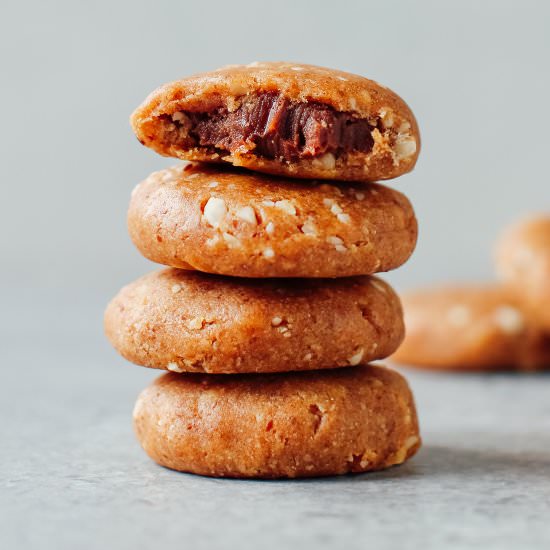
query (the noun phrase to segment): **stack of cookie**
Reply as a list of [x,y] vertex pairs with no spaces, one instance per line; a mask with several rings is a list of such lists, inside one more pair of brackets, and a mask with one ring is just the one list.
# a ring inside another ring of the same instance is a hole
[[392,359],[400,363],[439,370],[474,371],[493,371],[508,370],[529,371],[550,369],[550,215],[528,216],[504,231],[496,246],[496,269],[501,282],[491,282],[479,285],[461,284],[411,292],[403,296],[407,328],[407,338]]
[[393,354],[404,336],[401,301],[389,286],[371,274],[396,268],[406,261],[415,247],[418,226],[411,205],[402,194],[371,181],[395,177],[412,169],[418,154],[418,129],[412,112],[397,95],[372,81],[350,74],[311,66],[280,63],[234,66],[171,83],[153,92],[131,117],[139,141],[162,154],[192,161],[151,175],[133,191],[128,218],[131,238],[145,257],[171,267],[148,275],[122,289],[108,307],[105,318],[106,334],[119,353],[136,364],[169,370],[140,395],[134,411],[135,430],[143,447],[155,461],[172,469],[214,476],[275,478],[328,475],[374,470],[401,463],[417,451],[420,441],[413,397],[404,379],[396,372],[367,363]]

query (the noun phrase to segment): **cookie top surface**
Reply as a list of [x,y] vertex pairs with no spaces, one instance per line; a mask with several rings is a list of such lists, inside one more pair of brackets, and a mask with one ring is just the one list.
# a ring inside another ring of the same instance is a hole
[[134,410],[134,424],[138,438],[148,454],[159,463],[173,469],[220,477],[257,477],[264,478],[321,476],[378,469],[401,463],[415,453],[421,444],[413,398],[405,380],[397,372],[378,366],[362,366],[314,373],[290,373],[275,375],[238,375],[230,376],[165,374],[140,394]]
[[316,66],[281,62],[267,62],[228,66],[212,72],[199,74],[166,84],[154,91],[132,115],[131,122],[139,141],[163,155],[210,162],[226,162],[263,172],[296,177],[370,181],[393,178],[413,169],[420,149],[419,130],[414,116],[404,101],[388,88],[361,76]]
[[331,368],[358,364],[385,357],[393,353],[403,338],[402,312],[398,297],[388,285],[379,279],[368,277],[328,280],[272,280],[234,279],[172,269],[149,274],[123,288],[108,306],[105,315],[105,331],[113,346],[127,359],[141,365],[180,372],[236,373],[241,372],[274,372]]
[[402,298],[405,316],[406,336],[402,345],[391,358],[397,362],[409,365],[441,369],[468,370],[512,369],[528,370],[550,367],[550,336],[539,329],[524,309],[520,299],[503,287],[487,285],[458,285],[405,293]]
[[150,260],[175,267],[241,277],[337,277],[368,274],[394,269],[406,261],[413,252],[417,237],[417,223],[410,201],[399,192],[377,184],[340,186],[326,183],[306,184],[299,181],[234,170],[226,170],[204,164],[188,163],[180,166],[154,173],[134,189],[128,214],[128,225],[131,238],[142,254]]
[[544,327],[550,332],[550,214],[541,214],[526,217],[505,230],[498,241],[495,254],[497,271],[501,280],[525,300],[531,312]]

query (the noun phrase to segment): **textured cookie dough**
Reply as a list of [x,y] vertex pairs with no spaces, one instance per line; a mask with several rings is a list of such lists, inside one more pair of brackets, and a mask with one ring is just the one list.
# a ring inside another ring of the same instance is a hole
[[501,237],[497,245],[496,254],[497,270],[502,281],[524,299],[530,312],[545,329],[550,332],[550,213],[524,218],[506,230]]
[[416,162],[420,148],[419,130],[413,114],[404,101],[389,89],[369,79],[345,72],[309,65],[278,62],[256,63],[246,65],[233,65],[166,84],[154,91],[132,115],[131,123],[139,141],[162,155],[208,162],[225,162],[257,171],[301,178],[316,178],[361,181],[373,181],[394,178],[412,170]]
[[494,286],[457,286],[413,292],[402,296],[405,317],[406,335],[404,342],[392,358],[396,363],[445,370],[492,370],[505,369],[534,370],[550,367],[550,335],[541,331],[521,307],[521,301],[505,289]]
[[275,280],[240,280],[173,269],[150,273],[122,289],[109,305],[105,315],[106,335],[116,349],[127,359],[140,365],[179,372],[236,373],[321,369],[354,365],[386,357],[395,351],[403,337],[402,312],[399,299],[390,286],[375,277],[364,277],[328,280],[283,279]]
[[312,373],[288,373],[273,375],[237,375],[233,376],[185,374],[164,374],[140,394],[134,410],[134,426],[139,441],[148,455],[163,466],[177,470],[215,477],[270,478],[288,478],[322,476],[377,470],[402,463],[416,453],[421,444],[414,401],[407,383],[398,373],[380,366],[360,366]]
[[336,186],[326,183],[306,184],[298,180],[292,180],[195,163],[186,163],[180,166],[154,173],[133,191],[128,216],[128,226],[132,240],[143,255],[153,261],[175,267],[243,277],[337,277],[368,274],[394,269],[406,261],[413,252],[417,237],[417,223],[411,204],[401,193],[377,184]]

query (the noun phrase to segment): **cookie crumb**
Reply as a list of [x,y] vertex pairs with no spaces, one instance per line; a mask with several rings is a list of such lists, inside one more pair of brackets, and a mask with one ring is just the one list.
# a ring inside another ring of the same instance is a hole
[[382,109],[379,114],[383,124],[386,129],[388,129],[392,127],[394,123],[394,121],[393,112],[389,109]]
[[204,318],[200,317],[197,317],[192,319],[187,323],[187,327],[192,330],[202,329],[204,324]]
[[395,157],[396,161],[398,162],[415,154],[417,147],[415,138],[410,137],[404,138],[398,138],[396,142],[394,147]]
[[347,247],[344,245],[344,241],[339,237],[335,236],[328,236],[326,240],[328,243],[334,245],[335,249],[339,252],[343,252],[347,251]]
[[275,255],[275,253],[272,248],[268,247],[269,248],[265,248],[262,252],[262,254],[264,257],[269,259],[274,257]]
[[312,162],[313,166],[326,170],[333,170],[336,165],[336,161],[335,156],[331,153],[327,153],[318,158],[314,158]]
[[351,366],[355,366],[358,365],[363,357],[364,353],[364,349],[363,348],[359,348],[352,356],[348,358],[348,361]]
[[317,235],[317,229],[312,219],[308,218],[304,224],[300,227],[301,232],[305,234],[314,236]]
[[273,317],[271,321],[271,325],[275,327],[279,326],[283,321],[284,320],[280,317],[276,316],[274,317]]
[[178,373],[182,373],[185,371],[175,362],[169,362],[166,367],[169,371]]
[[257,225],[257,222],[255,210],[250,206],[244,206],[236,211],[235,215],[240,219],[244,221],[253,225]]
[[182,112],[174,112],[171,117],[172,121],[177,122],[178,122],[184,125],[190,122],[189,118]]
[[218,235],[214,235],[212,238],[208,238],[206,241],[206,245],[210,247],[215,246],[219,241],[219,237]]
[[401,134],[407,133],[411,128],[410,123],[407,121],[403,121],[400,125],[398,129],[398,133]]
[[230,248],[237,248],[243,245],[241,242],[238,238],[231,234],[226,232],[223,233],[223,238],[224,240]]
[[283,200],[279,200],[274,203],[274,206],[287,213],[291,215],[296,215],[296,211],[295,207],[291,201],[284,199]]
[[332,213],[335,215],[342,214],[343,212],[342,208],[337,203],[333,202],[330,208],[331,213]]
[[210,225],[215,228],[219,227],[220,224],[223,220],[227,213],[227,209],[225,201],[223,199],[215,197],[210,197],[204,207],[203,216],[208,223]]

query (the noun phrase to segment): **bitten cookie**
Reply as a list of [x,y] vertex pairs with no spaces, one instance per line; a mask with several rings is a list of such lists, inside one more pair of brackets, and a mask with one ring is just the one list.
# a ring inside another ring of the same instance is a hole
[[233,373],[323,369],[357,364],[385,357],[393,353],[403,338],[402,312],[399,299],[390,287],[379,279],[368,277],[330,280],[239,280],[173,269],[150,273],[122,289],[109,305],[105,314],[106,335],[116,349],[128,360],[144,366],[181,372]]
[[162,155],[208,162],[225,162],[257,171],[302,178],[317,178],[362,181],[373,181],[394,178],[413,169],[420,149],[419,129],[412,112],[403,100],[386,87],[360,76],[316,66],[277,62],[228,66],[209,73],[199,74],[167,84],[154,91],[132,115],[131,122],[139,141]]
[[175,267],[241,277],[338,277],[367,274],[394,269],[406,261],[413,252],[417,237],[417,222],[410,202],[399,192],[377,184],[340,186],[325,184],[305,184],[298,180],[291,180],[233,170],[229,171],[206,165],[189,163],[152,174],[133,191],[128,216],[128,226],[132,240],[143,255],[153,261]]
[[273,375],[238,375],[226,377],[218,375],[164,374],[140,394],[134,410],[134,426],[139,441],[148,455],[163,466],[177,470],[215,477],[268,478],[288,478],[322,476],[377,470],[402,463],[416,453],[420,445],[418,422],[413,398],[405,380],[397,372],[378,366],[361,366],[313,373],[288,373]]
[[532,370],[550,367],[550,335],[544,333],[533,324],[532,320],[521,308],[521,304],[517,297],[502,288],[490,286],[456,286],[415,292],[402,295],[405,316],[406,336],[402,345],[392,357],[394,361],[412,366],[418,366],[436,369],[471,370],[511,369]]
[[530,311],[544,328],[550,332],[550,214],[527,217],[513,225],[504,232],[497,245],[496,256],[497,270],[502,281],[524,299]]

